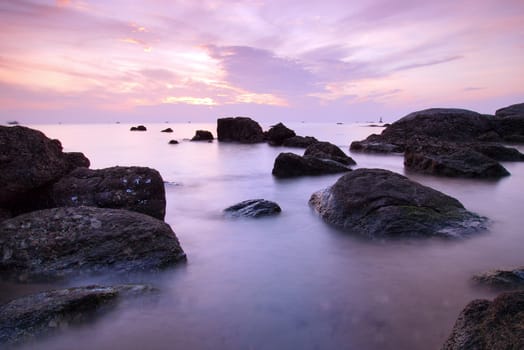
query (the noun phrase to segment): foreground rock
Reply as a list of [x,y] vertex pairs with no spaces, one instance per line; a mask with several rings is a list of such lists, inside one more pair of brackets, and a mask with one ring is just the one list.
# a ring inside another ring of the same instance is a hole
[[61,143],[57,140],[52,140],[46,137],[42,132],[21,126],[10,127],[0,126],[0,207],[7,206],[12,208],[18,201],[25,202],[29,200],[26,196],[32,191],[47,185],[57,180],[77,167],[89,167],[89,160],[81,153],[63,153]]
[[134,126],[130,128],[130,131],[147,131],[147,128],[143,125],[137,125],[139,126]]
[[225,209],[224,211],[232,216],[239,217],[256,217],[269,216],[277,214],[281,212],[281,208],[277,203],[269,201],[262,199],[254,199],[250,200],[246,200]]
[[163,220],[165,216],[166,199],[163,179],[157,170],[145,167],[116,167],[94,170],[83,168],[78,168],[52,185],[40,195],[39,209],[67,206],[94,206],[102,208],[108,208],[125,209],[145,214]]
[[316,175],[331,174],[350,171],[351,169],[345,165],[329,159],[323,159],[311,156],[300,156],[293,153],[280,153],[275,160],[272,172],[274,176],[283,178],[312,175]]
[[304,153],[304,156],[310,156],[319,158],[324,159],[329,159],[340,163],[346,165],[355,165],[356,163],[352,158],[347,155],[337,146],[328,142],[318,142],[308,146]]
[[460,314],[449,337],[441,349],[446,350],[495,349],[524,349],[524,291],[518,292],[504,293],[500,295],[492,301],[484,300],[475,300],[469,303]]
[[211,132],[210,131],[202,130],[197,130],[191,141],[212,141],[214,138]]
[[519,103],[521,104],[516,104],[506,107],[498,109],[495,114],[498,117],[504,118],[509,117],[520,116],[524,117],[524,103]]
[[269,129],[266,134],[266,138],[270,145],[278,146],[283,144],[284,140],[296,136],[296,133],[292,130],[288,128],[282,123],[278,123]]
[[372,238],[425,237],[458,237],[475,232],[484,228],[485,219],[466,210],[459,201],[440,192],[412,181],[405,177],[389,171],[380,169],[358,169],[343,176],[331,187],[314,193],[311,197],[309,203],[320,215],[326,222],[352,233]]
[[282,145],[286,147],[305,148],[315,143],[319,142],[315,137],[309,136],[295,136],[288,138],[284,139]]
[[104,308],[115,305],[115,301],[120,297],[137,295],[154,290],[148,285],[117,285],[108,287],[100,286],[92,286],[63,289],[43,292],[14,300],[0,307],[0,344],[14,344],[47,334],[65,327],[82,323],[90,319]]
[[217,137],[219,141],[224,142],[256,143],[264,141],[264,134],[260,125],[255,121],[250,118],[244,117],[237,117],[233,118],[229,117],[230,118],[219,118],[217,121]]
[[0,276],[21,281],[53,279],[85,273],[93,273],[104,270],[116,272],[127,272],[160,269],[186,259],[185,255],[174,233],[166,223],[146,215],[125,210],[88,207],[63,207],[32,212],[3,221],[0,225],[0,247],[2,247],[2,257],[0,261]]
[[473,276],[473,280],[478,283],[497,289],[513,289],[524,288],[524,267],[521,267],[510,270],[495,270],[477,274]]

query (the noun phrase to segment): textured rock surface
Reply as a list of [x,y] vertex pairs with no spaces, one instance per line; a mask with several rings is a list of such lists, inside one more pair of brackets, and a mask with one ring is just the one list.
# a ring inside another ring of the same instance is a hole
[[219,118],[217,121],[217,137],[219,141],[226,142],[254,143],[263,142],[264,140],[264,134],[260,125],[255,121],[250,118],[244,117],[237,117],[233,118]]
[[309,175],[315,175],[330,174],[350,171],[351,169],[345,165],[335,161],[327,159],[322,159],[310,156],[300,156],[293,153],[280,153],[275,160],[272,174],[277,177],[293,177]]
[[81,166],[89,166],[89,161],[82,153],[63,153],[61,143],[57,140],[51,140],[39,131],[20,126],[10,127],[0,126],[0,206],[13,205],[14,200],[26,200],[22,197],[29,192],[54,182],[76,167]]
[[318,142],[308,146],[304,153],[304,156],[310,156],[319,158],[324,159],[328,159],[336,161],[345,165],[355,165],[356,163],[352,158],[347,155],[337,146],[328,142]]
[[446,350],[460,350],[487,349],[491,350],[506,349],[524,349],[524,291],[505,293],[500,295],[492,301],[484,300],[475,300],[469,303],[460,314],[449,337],[441,349]]
[[214,139],[214,138],[211,132],[210,131],[202,130],[197,130],[191,141],[210,141]]
[[266,137],[268,142],[272,145],[282,145],[282,144],[286,138],[287,139],[296,136],[296,133],[292,130],[288,128],[283,124],[282,123],[278,123],[278,124],[272,126],[267,132]]
[[495,114],[497,117],[506,118],[504,117],[517,116],[524,116],[524,103],[519,103],[521,104],[516,104],[505,107],[497,110]]
[[117,272],[152,270],[168,266],[185,259],[185,255],[174,233],[166,223],[146,215],[125,210],[88,207],[64,207],[31,212],[0,222],[0,246],[2,250],[0,264],[0,275],[5,278],[22,281],[59,278],[64,276],[98,272],[106,269]]
[[121,296],[137,295],[154,290],[148,285],[117,285],[108,287],[102,286],[90,286],[48,291],[16,299],[0,307],[0,344],[15,344],[55,331],[73,324],[78,324],[91,318],[104,307],[114,305],[114,301]]
[[516,269],[502,270],[494,270],[481,273],[474,275],[473,278],[474,281],[487,286],[500,289],[511,289],[524,288],[524,267],[514,268]]
[[262,199],[254,199],[250,200],[246,200],[234,205],[227,208],[224,211],[232,216],[255,217],[268,216],[277,214],[281,212],[281,208],[277,203],[269,201]]
[[401,175],[383,169],[358,169],[343,176],[331,187],[317,192],[312,195],[309,202],[326,222],[352,233],[372,238],[419,237],[456,237],[475,232],[484,228],[485,219],[464,209],[463,205],[459,201],[440,192],[412,181]]
[[52,185],[40,195],[40,205],[38,209],[42,209],[65,206],[92,206],[106,208],[126,209],[146,214],[163,220],[165,216],[166,199],[163,180],[158,171],[145,167],[113,167],[103,169],[93,170],[85,168],[78,168]]
[[315,137],[309,136],[296,136],[285,139],[282,144],[282,145],[286,147],[306,148],[311,145],[317,142],[319,142]]

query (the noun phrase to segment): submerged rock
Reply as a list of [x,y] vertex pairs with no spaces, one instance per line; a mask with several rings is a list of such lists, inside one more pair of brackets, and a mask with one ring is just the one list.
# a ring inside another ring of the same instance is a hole
[[473,276],[473,280],[478,283],[491,287],[498,289],[513,289],[524,288],[524,267],[520,267],[515,269],[507,270],[494,270],[481,273],[477,274]]
[[405,177],[387,170],[379,169],[358,169],[343,176],[331,187],[314,193],[309,200],[310,205],[315,209],[326,222],[351,233],[373,238],[420,237],[458,237],[481,230],[486,219],[466,210],[459,201],[440,192],[412,181]]
[[356,163],[352,158],[347,155],[337,146],[328,142],[318,142],[309,146],[304,152],[304,156],[310,156],[319,158],[324,159],[328,159],[333,160],[345,165],[355,165]]
[[212,141],[214,138],[211,132],[210,131],[202,130],[197,130],[191,141]]
[[264,134],[260,125],[255,121],[250,118],[244,117],[226,118],[219,118],[217,121],[217,137],[219,141],[224,142],[254,143],[263,142],[264,140]]
[[323,159],[311,156],[300,156],[293,153],[280,153],[275,160],[272,174],[277,177],[293,177],[309,175],[314,175],[331,174],[350,171],[350,168],[343,164],[329,159]]
[[173,131],[173,129],[171,128],[168,128],[161,130],[161,132],[168,133],[172,133]]
[[7,127],[0,125],[0,207],[7,206],[12,208],[18,201],[23,202],[31,201],[26,196],[32,191],[47,185],[57,180],[75,168],[81,166],[89,167],[89,160],[81,153],[63,153],[61,143],[57,140],[52,140],[46,137],[42,132],[21,126]]
[[23,281],[53,279],[85,273],[93,273],[105,270],[116,272],[127,272],[160,269],[184,260],[185,255],[174,233],[168,224],[146,215],[125,210],[89,207],[64,207],[31,212],[0,222],[0,246],[2,250],[2,257],[0,261],[0,275],[5,278]]
[[137,125],[139,126],[134,126],[130,128],[130,131],[147,131],[147,128],[143,125]]
[[278,124],[272,126],[268,131],[266,135],[266,137],[269,143],[276,146],[281,145],[284,141],[286,139],[296,136],[296,133],[292,130],[288,128],[283,124],[282,123],[278,123]]
[[166,199],[163,179],[157,170],[145,167],[117,167],[93,170],[85,168],[79,168],[59,180],[40,195],[41,199],[38,209],[67,206],[94,206],[102,208],[108,208],[125,209],[142,213],[163,220],[165,216]]
[[281,212],[281,208],[277,203],[270,201],[262,199],[253,199],[244,201],[229,207],[224,210],[227,213],[233,216],[254,217],[268,216],[277,214]]
[[41,292],[36,294],[22,297],[0,306],[0,344],[15,344],[56,331],[67,326],[79,324],[90,319],[103,308],[115,305],[115,301],[122,296],[137,295],[154,289],[148,285],[118,285],[109,287],[92,285],[93,286],[79,287]]
[[286,147],[306,148],[311,145],[315,143],[319,142],[315,137],[309,136],[295,136],[288,138],[284,139],[282,145]]
[[460,314],[449,337],[442,347],[442,350],[498,349],[524,349],[524,291],[516,291],[518,292],[505,293],[501,294],[492,301],[484,300],[474,300],[467,305]]

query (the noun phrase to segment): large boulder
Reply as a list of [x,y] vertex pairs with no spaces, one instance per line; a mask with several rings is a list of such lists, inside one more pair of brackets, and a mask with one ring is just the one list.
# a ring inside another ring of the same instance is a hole
[[288,128],[282,123],[277,123],[279,124],[274,125],[268,130],[266,134],[266,138],[269,144],[277,146],[281,145],[287,139],[296,136],[296,133],[292,130]]
[[473,280],[478,283],[484,285],[497,289],[511,289],[524,288],[524,266],[512,269],[501,269],[488,271],[474,275]]
[[469,303],[460,314],[456,322],[450,335],[441,350],[501,349],[524,349],[524,291],[504,293],[495,298],[493,301],[485,300],[475,300]]
[[524,103],[519,103],[521,104],[516,104],[506,107],[499,109],[495,112],[495,116],[503,118],[507,117],[516,116],[520,116],[524,117]]
[[227,208],[223,211],[234,217],[256,217],[269,216],[277,214],[281,212],[281,208],[277,203],[270,201],[262,199],[254,199],[250,200],[243,201]]
[[94,170],[83,168],[78,168],[51,185],[38,196],[40,200],[36,201],[37,209],[44,209],[65,206],[92,206],[106,208],[126,209],[142,213],[163,220],[165,216],[166,199],[163,179],[157,170],[145,167],[116,167]]
[[226,118],[219,118],[217,121],[217,137],[219,141],[226,142],[254,143],[263,142],[264,140],[264,134],[260,125],[255,121],[250,118],[244,117],[230,117]]
[[440,192],[412,181],[401,175],[382,169],[358,169],[341,177],[333,186],[315,193],[311,196],[309,203],[320,215],[326,222],[352,233],[372,238],[421,237],[458,237],[483,229],[486,219],[467,211],[459,201]]
[[317,142],[319,142],[315,137],[309,136],[295,136],[288,138],[284,139],[282,145],[286,147],[302,148],[306,148],[311,145]]
[[497,131],[507,142],[524,143],[524,103],[512,105],[501,109],[496,111],[497,123]]
[[212,141],[214,138],[211,132],[206,130],[197,130],[191,141]]
[[356,163],[352,158],[347,155],[337,146],[331,143],[327,142],[318,142],[308,146],[304,153],[304,156],[310,156],[319,158],[324,159],[328,159],[333,160],[346,165],[355,165]]
[[52,140],[46,137],[42,132],[21,126],[8,127],[0,126],[0,206],[12,206],[17,200],[25,200],[24,196],[30,192],[54,182],[75,168],[81,166],[89,167],[89,161],[82,153],[63,153],[61,143],[57,140]]
[[350,171],[351,169],[347,166],[341,163],[328,159],[323,159],[311,156],[302,156],[292,153],[280,153],[275,160],[272,172],[274,176],[283,178],[288,177],[293,177],[309,175],[316,175],[331,174]]
[[67,276],[109,270],[115,272],[127,272],[160,269],[186,259],[185,255],[175,235],[168,224],[146,215],[125,210],[89,207],[64,207],[31,212],[0,222],[0,245],[2,252],[0,263],[0,273],[3,277],[20,281],[55,279]]
[[89,320],[104,309],[114,306],[119,298],[123,296],[137,296],[155,289],[146,285],[131,285],[99,286],[93,285],[89,286],[47,291],[19,298],[0,306],[0,344],[9,345],[15,344],[48,334],[71,325],[76,325]]

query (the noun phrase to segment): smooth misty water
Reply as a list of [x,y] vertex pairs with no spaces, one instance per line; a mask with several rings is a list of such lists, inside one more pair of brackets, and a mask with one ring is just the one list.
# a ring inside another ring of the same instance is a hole
[[[522,265],[524,188],[524,164],[504,163],[513,176],[497,181],[453,179],[407,174],[411,178],[458,198],[467,208],[490,218],[492,222],[489,232],[461,241],[417,240],[382,242],[360,239],[328,227],[306,204],[312,192],[333,184],[340,175],[278,180],[271,176],[273,161],[279,152],[290,151],[300,153],[304,150],[271,147],[265,144],[251,145],[182,142],[178,145],[168,145],[167,140],[189,138],[200,128],[215,131],[215,124],[150,124],[147,132],[129,132],[129,125],[35,125],[50,137],[61,139],[66,151],[83,151],[91,160],[93,169],[117,165],[142,165],[158,169],[166,181],[167,209],[166,221],[172,226],[188,256],[188,264],[159,273],[122,277],[106,276],[51,285],[20,285],[5,283],[0,285],[0,301],[46,288],[101,283],[132,282],[153,284],[161,290],[159,294],[123,303],[94,322],[71,329],[20,348],[58,349],[437,349],[449,333],[460,310],[473,298],[492,298],[494,293],[470,284],[471,274],[488,269]],[[289,124],[300,135],[310,135],[335,143],[347,152],[350,141],[360,139],[382,129],[350,125],[306,124]],[[278,202],[284,210],[280,216],[263,219],[227,219],[221,214],[224,208],[239,201],[252,198],[264,198]],[[404,174],[401,156],[351,154],[360,167],[380,167]],[[172,135],[158,132],[169,125],[176,131]]]

